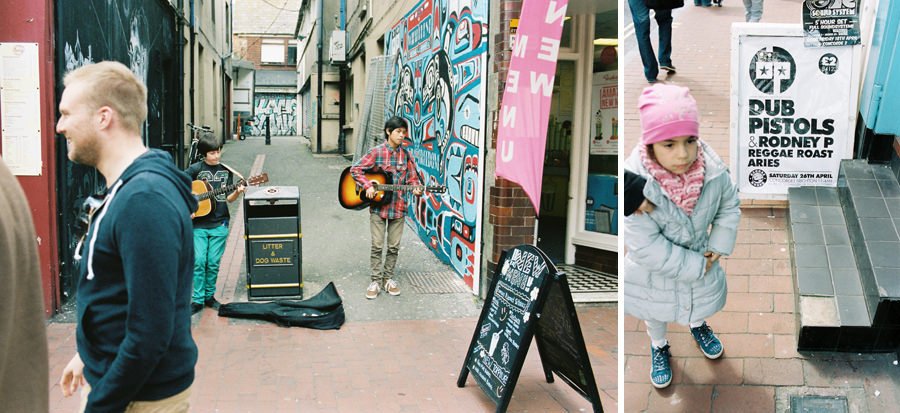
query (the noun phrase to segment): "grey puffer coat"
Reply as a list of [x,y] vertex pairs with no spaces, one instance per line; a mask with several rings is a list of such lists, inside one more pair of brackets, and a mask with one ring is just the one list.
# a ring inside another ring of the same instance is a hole
[[626,313],[641,319],[686,324],[706,319],[724,307],[727,293],[725,274],[718,261],[705,273],[706,259],[702,253],[710,251],[726,256],[731,254],[735,244],[740,216],[740,202],[724,162],[701,140],[705,166],[704,183],[701,194],[691,216],[674,204],[658,183],[643,166],[640,160],[639,147],[634,150],[625,163],[625,168],[648,179],[643,192],[645,197],[657,207],[651,214],[634,214],[625,218],[624,237],[626,252],[624,259],[624,308]]

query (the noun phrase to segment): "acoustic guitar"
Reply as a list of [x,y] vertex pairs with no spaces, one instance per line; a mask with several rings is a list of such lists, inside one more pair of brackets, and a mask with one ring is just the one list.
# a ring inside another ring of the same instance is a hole
[[405,190],[413,191],[420,188],[423,192],[438,193],[442,193],[446,192],[446,186],[404,185],[392,184],[392,178],[388,173],[371,171],[365,172],[365,176],[368,181],[373,182],[376,192],[372,199],[366,197],[365,191],[357,183],[350,172],[350,166],[343,170],[339,181],[338,196],[340,205],[347,209],[360,210],[372,204],[379,205],[389,203],[391,196],[391,192]]
[[198,202],[198,209],[194,214],[194,218],[202,217],[210,214],[214,212],[216,207],[215,197],[222,194],[229,194],[235,190],[239,185],[250,186],[260,185],[269,181],[267,173],[240,180],[238,182],[231,185],[215,189],[206,181],[200,180],[196,180],[192,182],[192,191]]

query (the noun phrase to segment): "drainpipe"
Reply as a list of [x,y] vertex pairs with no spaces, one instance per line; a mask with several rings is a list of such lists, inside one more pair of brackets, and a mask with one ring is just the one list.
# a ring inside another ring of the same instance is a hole
[[[339,74],[339,128],[338,151],[342,155],[346,153],[346,136],[344,126],[346,114],[345,110],[345,78],[346,80],[345,62],[341,62],[338,66]],[[340,9],[339,28],[344,34],[345,52],[347,46],[345,26],[345,18],[346,0],[340,0]]]
[[316,153],[322,153],[322,120],[323,112],[322,108],[323,96],[323,52],[324,30],[323,18],[324,12],[324,0],[318,0],[319,5],[317,26],[319,26],[319,33],[317,43],[318,52],[317,67],[317,144]]
[[[184,0],[178,0],[178,8],[177,12],[178,22],[178,49],[176,53],[176,65],[178,72],[178,84],[183,88],[185,78],[184,73],[184,57],[183,55],[185,43],[184,36]],[[184,135],[185,131],[184,127],[185,123],[183,110],[178,110],[177,113],[179,137],[175,144],[176,162],[179,168],[183,170],[185,166],[183,156],[185,148]],[[179,97],[183,103],[183,89]]]
[[190,8],[190,19],[189,23],[190,33],[190,83],[189,87],[190,103],[190,124],[196,124],[195,119],[195,54],[196,32],[194,28],[195,20],[195,15],[194,0],[190,0],[189,4]]

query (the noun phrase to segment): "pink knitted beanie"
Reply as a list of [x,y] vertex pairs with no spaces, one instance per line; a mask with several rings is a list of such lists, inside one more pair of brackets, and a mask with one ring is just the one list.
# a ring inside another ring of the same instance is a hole
[[657,83],[644,89],[638,100],[642,133],[642,143],[648,145],[681,136],[699,136],[699,119],[697,105],[688,88],[679,86]]

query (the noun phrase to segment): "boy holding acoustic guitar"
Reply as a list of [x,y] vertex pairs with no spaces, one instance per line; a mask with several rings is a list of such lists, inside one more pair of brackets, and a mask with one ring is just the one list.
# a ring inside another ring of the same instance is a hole
[[[395,296],[400,294],[400,288],[393,276],[401,239],[407,206],[401,192],[389,198],[389,202],[380,204],[373,203],[370,207],[370,227],[372,239],[370,259],[371,269],[371,282],[366,291],[366,298],[375,299],[383,288],[388,294]],[[412,192],[416,197],[422,195],[424,187],[419,187],[420,183],[415,163],[411,155],[402,147],[408,133],[407,122],[402,118],[395,116],[387,120],[384,126],[385,142],[373,148],[350,168],[350,174],[364,191],[366,199],[373,199],[376,194],[375,185],[364,176],[369,170],[378,170],[390,174],[394,184],[415,186]],[[387,247],[384,259],[382,257],[385,241],[385,234],[387,239]]]
[[226,202],[234,202],[245,189],[245,183],[242,178],[238,184],[234,184],[235,171],[220,162],[222,144],[212,132],[203,132],[198,143],[198,151],[203,159],[189,166],[185,171],[194,181],[192,191],[198,198],[200,204],[197,211],[192,215],[195,253],[192,300],[191,306],[192,314],[199,312],[205,306],[218,310],[219,302],[214,298],[219,267],[229,232],[229,213]]

